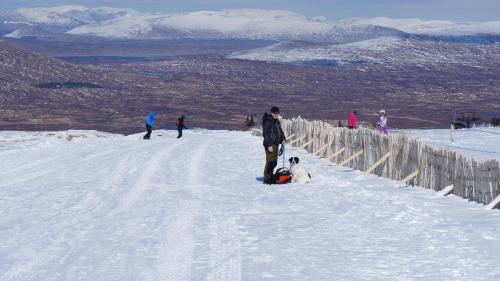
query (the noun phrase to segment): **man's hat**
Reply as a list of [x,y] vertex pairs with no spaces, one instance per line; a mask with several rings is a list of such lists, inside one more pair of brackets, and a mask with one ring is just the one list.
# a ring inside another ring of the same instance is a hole
[[279,115],[280,111],[279,108],[277,106],[273,106],[270,111],[272,113],[278,113]]

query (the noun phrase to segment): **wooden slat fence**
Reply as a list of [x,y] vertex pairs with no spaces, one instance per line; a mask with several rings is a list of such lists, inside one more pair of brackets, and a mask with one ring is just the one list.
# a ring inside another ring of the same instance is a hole
[[[443,148],[435,148],[419,140],[403,134],[392,135],[388,136],[371,129],[363,128],[352,130],[342,127],[335,127],[323,121],[309,121],[298,117],[290,120],[284,119],[280,122],[286,135],[295,134],[294,139],[306,136],[293,145],[299,147],[314,140],[304,148],[311,153],[327,145],[327,148],[318,152],[318,156],[326,158],[342,148],[346,150],[330,160],[338,164],[363,149],[362,155],[354,159],[345,165],[356,170],[366,171],[375,163],[390,152],[389,157],[381,164],[371,171],[372,174],[399,181],[418,170],[417,176],[412,180],[412,184],[439,191],[448,186],[453,185],[452,193],[458,196],[484,204],[490,204],[500,193],[500,161],[496,160],[482,161],[463,155],[454,150]],[[262,131],[254,130],[254,134],[261,135]]]

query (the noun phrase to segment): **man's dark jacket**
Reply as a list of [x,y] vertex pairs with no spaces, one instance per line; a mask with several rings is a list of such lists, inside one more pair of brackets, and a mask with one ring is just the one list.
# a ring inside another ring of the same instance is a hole
[[265,112],[262,121],[263,135],[264,139],[263,144],[265,148],[275,145],[281,144],[286,138],[282,129],[280,121],[277,119],[273,119],[271,115]]
[[177,129],[187,129],[187,127],[185,127],[184,123],[184,119],[185,118],[181,117],[177,119],[176,125]]

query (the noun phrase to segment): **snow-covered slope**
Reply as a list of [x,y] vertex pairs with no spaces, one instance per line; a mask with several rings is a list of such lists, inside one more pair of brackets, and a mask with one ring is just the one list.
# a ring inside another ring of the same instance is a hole
[[[171,14],[159,13],[154,14],[144,13],[129,9],[103,7],[97,8],[89,8],[82,6],[61,6],[49,8],[20,8],[14,11],[0,13],[0,22],[5,25],[24,29],[31,25],[43,26],[43,30],[62,32],[68,32],[69,34],[99,36],[117,38],[213,38],[288,40],[338,41],[349,42],[369,39],[385,36],[395,36],[402,33],[433,35],[451,35],[455,36],[483,34],[494,35],[500,35],[500,21],[459,23],[440,20],[402,19],[394,19],[382,17],[363,19],[348,19],[334,22],[322,17],[313,17],[309,18],[293,12],[282,10],[269,10],[247,9],[215,11],[203,11]],[[21,34],[22,29],[15,34]]]
[[[500,35],[500,21],[492,22],[482,22],[460,23],[438,20],[426,21],[418,19],[395,19],[379,17],[370,19],[344,20],[337,22],[333,22],[321,17],[308,18],[292,12],[277,10],[258,10],[246,9],[242,10],[212,11],[205,11],[164,15],[145,15],[133,18],[129,17],[123,17],[113,21],[82,26],[69,31],[70,34],[80,34],[124,38],[138,36],[146,36],[154,28],[162,28],[194,32],[199,31],[206,31],[217,33],[221,36],[235,38],[276,39],[306,39],[310,37],[328,38],[334,36],[330,33],[335,33],[339,36],[343,34],[366,32],[365,29],[381,34],[374,34],[371,38],[390,35],[396,35],[395,29],[406,33],[435,35],[464,35],[485,34]],[[135,25],[148,26],[142,34],[123,32],[124,27],[130,27]]]
[[104,21],[116,18],[127,17],[132,17],[140,14],[132,9],[111,8],[107,7],[89,8],[82,6],[59,6],[50,8],[19,8],[14,11],[6,12],[0,14],[0,28],[2,25],[6,29],[11,29],[10,33],[3,36],[16,38],[33,35],[35,36],[46,32],[63,33],[75,27]]
[[120,34],[116,29],[124,26],[147,25],[150,32],[153,27],[162,28],[162,27],[188,31],[193,31],[197,30],[217,32],[224,34],[251,32],[246,36],[258,36],[262,37],[271,34],[294,33],[298,34],[316,32],[327,32],[333,25],[324,19],[320,20],[309,20],[304,17],[297,14],[285,11],[243,10],[231,10],[227,11],[205,11],[167,15],[155,15],[143,16],[139,18],[121,18],[118,20],[110,21],[100,24],[78,27],[67,33],[74,34],[90,34],[99,36],[122,37],[129,37],[131,34]]
[[387,28],[356,24],[336,24],[322,17],[308,18],[293,12],[278,10],[266,10],[245,9],[241,10],[207,11],[161,15],[145,15],[133,17],[125,17],[98,23],[78,27],[67,32],[76,35],[88,35],[121,38],[173,37],[180,36],[190,38],[214,38],[283,40],[292,39],[302,40],[323,41],[349,40],[344,37],[369,38],[384,35],[395,35],[400,32]]
[[68,130],[69,131],[46,132],[28,132],[6,131],[0,131],[0,154],[10,151],[15,152],[20,150],[24,151],[33,150],[38,150],[44,148],[48,148],[67,143],[68,142],[79,142],[83,140],[93,140],[101,138],[108,138],[119,137],[119,135],[96,131]]
[[500,21],[482,22],[477,22],[459,23],[451,21],[437,20],[433,20],[409,19],[405,18],[401,19],[395,19],[383,17],[376,17],[376,18],[349,20],[345,20],[342,22],[369,25],[374,25],[392,28],[408,33],[434,35],[453,35],[458,36],[463,35],[486,34],[500,35]]
[[[268,10],[248,9],[213,11],[202,11],[170,14],[160,13],[143,13],[130,9],[110,8],[106,7],[92,8],[81,6],[61,6],[49,8],[20,8],[14,11],[0,13],[0,23],[16,31],[10,36],[35,35],[41,31],[58,32],[66,32],[70,34],[119,38],[134,38],[138,39],[165,38],[232,39],[299,40],[344,43],[390,36],[397,36],[407,33],[413,34],[454,36],[473,35],[500,35],[500,21],[460,23],[440,20],[425,21],[420,19],[394,19],[381,17],[368,19],[348,19],[334,22],[322,17],[308,17],[285,10]],[[27,29],[30,25],[38,28]]]
[[82,6],[58,6],[60,7],[44,8],[20,8],[15,11],[19,17],[22,17],[26,22],[30,23],[49,24],[71,26],[93,23],[120,17],[129,17],[135,15],[137,12],[131,9],[113,8],[106,7],[94,8],[89,8]]
[[381,37],[381,38],[359,41],[352,43],[336,45],[322,45],[302,44],[299,42],[280,42],[266,47],[240,52],[236,52],[228,56],[229,58],[240,59],[265,61],[296,62],[320,60],[329,60],[336,61],[341,64],[362,59],[368,61],[374,61],[372,57],[368,56],[361,56],[357,53],[366,52],[384,52],[390,49],[394,49],[403,44],[402,40],[392,37]]
[[[81,132],[42,133],[1,132],[0,160],[0,280],[325,280],[499,280],[500,274],[497,264],[500,257],[500,211],[485,210],[482,206],[453,196],[439,197],[434,192],[418,188],[396,188],[396,183],[350,170],[337,171],[295,148],[286,150],[285,157],[299,156],[313,177],[311,183],[276,186],[263,185],[260,179],[264,162],[261,139],[244,132],[210,131],[187,131],[182,139],[176,139],[174,131],[155,131],[151,141],[141,141],[141,135],[123,136]],[[67,138],[74,134],[88,136]]]
[[443,129],[421,130],[403,130],[402,132],[422,140],[426,143],[430,144],[435,147],[446,148],[459,151],[462,155],[467,155],[476,159],[488,160],[495,159],[500,159],[500,127],[475,127],[468,129],[463,129],[455,130],[453,136],[453,142],[450,138],[450,131]]
[[232,53],[228,58],[262,61],[269,61],[301,63],[339,65],[364,64],[368,63],[386,65],[390,67],[401,65],[438,66],[443,67],[447,65],[465,65],[475,67],[487,67],[491,63],[500,62],[500,44],[456,44],[452,42],[398,38],[394,37],[380,37],[375,39],[363,40],[345,44],[302,44],[295,42],[280,42],[267,47]]

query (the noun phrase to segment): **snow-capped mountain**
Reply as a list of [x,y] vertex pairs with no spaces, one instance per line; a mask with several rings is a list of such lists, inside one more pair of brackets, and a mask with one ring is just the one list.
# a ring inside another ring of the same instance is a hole
[[41,33],[48,32],[62,33],[79,26],[96,23],[120,17],[130,17],[139,13],[130,9],[121,9],[105,7],[95,8],[89,8],[81,6],[62,6],[50,8],[20,8],[14,11],[0,13],[0,28],[12,31],[5,37],[19,37],[33,35],[37,35]]
[[394,19],[381,17],[368,19],[348,19],[335,22],[322,17],[307,17],[290,11],[249,9],[162,14],[143,13],[129,9],[105,8],[89,8],[81,6],[63,6],[51,8],[21,8],[14,11],[0,12],[0,35],[17,38],[28,36],[42,36],[46,34],[58,34],[119,39],[191,39],[214,40],[224,39],[239,40],[245,39],[274,41],[272,45],[257,49],[233,53],[227,57],[231,58],[262,61],[321,63],[337,65],[348,64],[371,63],[391,65],[424,65],[446,63],[453,63],[474,66],[500,60],[498,44],[484,44],[500,42],[500,21],[460,23],[439,20],[427,21],[419,19]]
[[259,10],[245,9],[243,10],[211,11],[205,11],[164,15],[141,15],[133,17],[122,17],[106,21],[80,26],[69,31],[66,33],[77,35],[87,35],[116,38],[168,38],[177,37],[201,39],[254,39],[277,40],[299,40],[336,42],[353,41],[384,36],[396,35],[402,32],[390,28],[359,24],[338,24],[321,17],[308,18],[293,12],[278,10]]
[[143,13],[130,9],[101,7],[97,8],[89,8],[82,6],[62,6],[50,8],[20,8],[14,11],[0,12],[0,30],[10,29],[12,37],[34,35],[41,31],[45,31],[78,35],[134,39],[190,38],[195,39],[254,39],[277,40],[300,40],[320,42],[345,43],[390,36],[397,36],[405,33],[427,35],[448,35],[455,36],[484,34],[500,35],[500,21],[461,23],[438,20],[426,21],[419,19],[393,19],[380,17],[368,19],[350,19],[334,22],[322,17],[307,17],[293,12],[282,10],[269,10],[247,9],[215,11],[204,11],[168,14],[156,13],[158,14]]
[[15,11],[16,13],[29,23],[37,24],[48,24],[70,26],[77,26],[99,22],[119,17],[127,17],[132,16],[138,12],[130,9],[124,9],[104,7],[96,8],[89,8],[81,6],[59,6],[61,7],[47,8],[20,8]]

